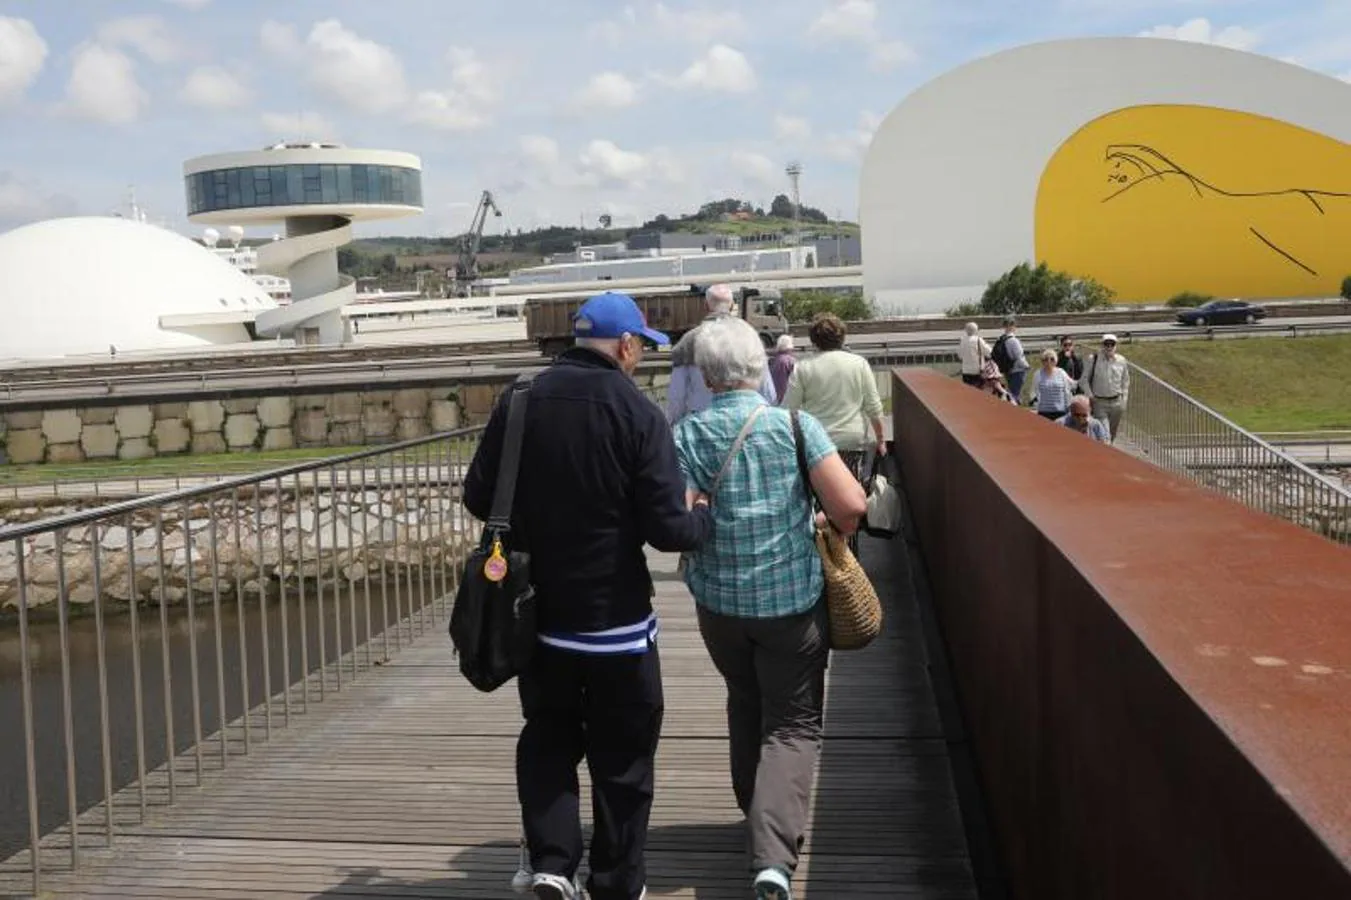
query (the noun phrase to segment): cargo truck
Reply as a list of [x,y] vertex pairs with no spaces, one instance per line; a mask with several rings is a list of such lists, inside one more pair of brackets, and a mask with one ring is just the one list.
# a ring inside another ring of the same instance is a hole
[[[528,340],[536,342],[543,356],[554,357],[573,345],[573,319],[586,297],[546,297],[528,299],[524,305]],[[668,334],[673,342],[700,324],[706,316],[703,286],[691,284],[688,288],[666,292],[634,295],[633,299],[643,312],[650,327]],[[766,347],[772,347],[780,335],[788,332],[789,324],[785,318],[781,294],[777,289],[746,287],[734,291],[734,311],[757,331]]]

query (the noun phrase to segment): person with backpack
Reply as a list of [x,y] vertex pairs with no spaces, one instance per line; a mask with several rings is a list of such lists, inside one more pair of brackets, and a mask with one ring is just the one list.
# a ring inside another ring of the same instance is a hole
[[1130,384],[1130,370],[1127,361],[1117,350],[1118,342],[1116,335],[1108,333],[1102,336],[1100,352],[1092,354],[1087,360],[1081,386],[1091,401],[1093,417],[1108,424],[1112,442],[1116,439],[1127,407]]
[[[510,529],[511,551],[529,553],[538,637],[529,660],[517,678],[524,723],[517,746],[516,775],[529,863],[517,874],[538,900],[575,900],[582,895],[575,879],[584,850],[576,767],[586,757],[591,777],[594,820],[587,893],[594,900],[638,900],[646,894],[645,849],[654,790],[653,765],[664,709],[652,583],[643,544],[668,552],[698,550],[713,530],[707,500],[686,491],[670,427],[661,409],[643,394],[631,377],[643,355],[643,341],[669,346],[668,336],[649,328],[631,296],[605,292],[586,300],[574,318],[575,345],[533,379],[526,394]],[[464,482],[464,505],[478,519],[488,521],[504,446],[512,390],[494,408]]]
[[1017,318],[1010,314],[1003,319],[1004,332],[996,341],[991,351],[991,358],[1007,381],[1009,391],[1016,401],[1020,403],[1025,380],[1030,367],[1020,341],[1016,335],[1017,327]]

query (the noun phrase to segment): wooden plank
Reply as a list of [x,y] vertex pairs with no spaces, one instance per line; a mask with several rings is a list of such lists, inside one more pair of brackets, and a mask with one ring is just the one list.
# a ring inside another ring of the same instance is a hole
[[[514,688],[483,696],[469,688],[455,668],[441,622],[391,660],[320,704],[245,758],[237,733],[231,736],[227,769],[214,749],[203,788],[187,787],[191,763],[179,758],[179,803],[167,806],[167,772],[163,768],[146,779],[152,814],[141,823],[134,793],[125,790],[115,803],[116,845],[104,850],[102,814],[95,810],[81,822],[84,863],[79,873],[62,872],[60,854],[48,854],[44,886],[51,897],[223,898],[360,897],[505,898],[516,861],[519,817],[514,788],[514,745],[521,720]],[[887,632],[866,651],[834,655],[828,675],[827,736],[820,761],[804,858],[796,877],[798,897],[975,898],[975,891],[920,631],[904,574],[882,556],[890,547],[864,539],[865,557],[889,603]],[[648,854],[652,895],[707,900],[749,896],[744,825],[733,801],[728,774],[723,684],[709,661],[698,633],[691,599],[674,574],[674,557],[654,555],[667,710],[657,766],[657,792]],[[22,855],[0,866],[0,893],[23,890]],[[58,832],[46,842],[56,849],[69,837]]]

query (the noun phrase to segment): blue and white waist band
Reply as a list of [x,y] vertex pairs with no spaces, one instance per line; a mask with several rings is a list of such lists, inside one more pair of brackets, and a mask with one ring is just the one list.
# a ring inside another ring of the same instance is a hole
[[605,655],[645,653],[655,641],[660,629],[658,618],[654,612],[641,622],[596,632],[541,632],[538,636],[539,642],[555,648],[578,653]]

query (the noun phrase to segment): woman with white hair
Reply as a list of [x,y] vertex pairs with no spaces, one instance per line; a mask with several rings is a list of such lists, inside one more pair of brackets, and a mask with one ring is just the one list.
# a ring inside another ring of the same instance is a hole
[[809,796],[823,732],[824,687],[828,648],[823,575],[813,536],[812,491],[819,498],[825,517],[840,533],[853,534],[867,507],[863,488],[845,465],[822,424],[808,413],[796,413],[810,484],[804,485],[799,474],[793,413],[766,403],[756,390],[764,371],[765,353],[756,331],[740,319],[728,318],[705,324],[694,357],[713,398],[711,406],[682,420],[674,431],[680,463],[690,487],[709,496],[715,525],[712,539],[688,558],[684,578],[696,601],[701,634],[714,664],[726,682],[731,775],[736,802],[747,818],[750,860],[757,900],[791,900],[791,881],[807,822]]
[[775,390],[775,395],[781,403],[784,397],[789,379],[796,365],[794,340],[791,334],[786,333],[778,337],[775,347],[768,364],[771,377]]
[[974,322],[968,322],[964,327],[964,332],[959,341],[958,353],[961,364],[961,376],[964,383],[977,388],[983,387],[985,380],[983,370],[985,361],[991,357],[992,347],[979,335],[979,326]]

